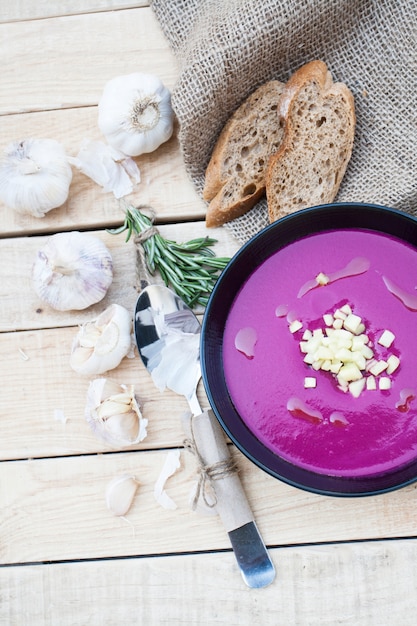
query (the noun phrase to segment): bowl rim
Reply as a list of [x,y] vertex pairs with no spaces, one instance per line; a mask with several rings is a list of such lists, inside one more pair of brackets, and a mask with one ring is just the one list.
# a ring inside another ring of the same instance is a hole
[[309,207],[286,216],[267,226],[255,235],[236,252],[221,274],[211,294],[203,317],[200,348],[202,377],[207,397],[215,415],[226,434],[242,453],[264,471],[285,483],[304,490],[322,495],[343,496],[364,496],[385,493],[405,486],[417,480],[417,459],[388,473],[360,477],[334,476],[314,472],[293,464],[274,453],[253,434],[237,412],[229,395],[223,373],[221,350],[223,331],[228,311],[241,286],[257,267],[278,250],[309,235],[332,230],[362,229],[388,234],[408,243],[417,248],[417,218],[400,210],[376,204],[356,202],[340,202]]

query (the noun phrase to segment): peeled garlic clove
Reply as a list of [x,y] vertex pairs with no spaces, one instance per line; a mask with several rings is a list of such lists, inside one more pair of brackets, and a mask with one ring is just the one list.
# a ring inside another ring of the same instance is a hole
[[77,349],[72,352],[70,359],[70,364],[72,368],[77,372],[81,369],[90,358],[93,352],[93,348],[88,348],[78,345]]
[[[94,346],[96,355],[105,355],[117,348],[120,338],[120,328],[117,320],[109,320],[105,319],[104,324],[100,325],[100,317],[96,324],[100,333]],[[130,314],[129,319],[130,321]]]
[[136,156],[154,151],[163,143],[171,137],[173,130],[173,115],[170,93],[157,76],[150,74],[135,73],[114,78],[106,84],[98,106],[98,124],[101,131],[111,146],[129,156]]
[[134,394],[134,386],[127,387],[109,379],[100,378],[92,381],[89,386],[85,411],[85,417],[94,433],[114,447],[122,447],[139,443],[148,435],[146,429],[148,422],[142,415],[137,401]]
[[47,212],[64,204],[68,197],[69,189],[72,178],[72,171],[67,159],[63,145],[52,139],[41,139],[29,138],[24,140],[13,142],[8,145],[0,162],[0,199],[9,207],[23,214],[30,214],[36,217],[43,217]]
[[64,311],[85,309],[103,299],[113,279],[113,264],[111,255],[104,243],[98,238],[90,234],[74,231],[55,234],[48,238],[43,248],[38,251],[32,270],[33,286],[38,296],[56,310]]
[[112,479],[107,485],[105,494],[107,507],[117,516],[124,516],[130,509],[138,488],[139,484],[134,476],[123,474]]
[[96,328],[95,323],[86,323],[83,327],[83,333],[80,334],[80,346],[87,349],[93,349],[101,335],[100,329]]
[[128,403],[118,401],[115,396],[114,396],[102,402],[98,410],[98,414],[101,419],[106,419],[112,416],[112,415],[126,413],[130,411],[130,404]]
[[117,367],[125,356],[130,352],[132,344],[132,321],[131,314],[123,307],[117,304],[111,304],[95,321],[89,322],[81,326],[73,342],[70,363],[71,368],[79,374],[91,376],[101,374]]

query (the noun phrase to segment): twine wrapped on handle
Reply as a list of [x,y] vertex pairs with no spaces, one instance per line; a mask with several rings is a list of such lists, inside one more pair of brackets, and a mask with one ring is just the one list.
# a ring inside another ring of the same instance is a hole
[[196,509],[199,502],[206,506],[206,512],[210,510],[215,512],[221,519],[228,533],[229,532],[255,520],[241,482],[237,465],[232,457],[222,429],[212,410],[206,408],[200,415],[194,416],[187,414],[183,416],[183,426],[186,437],[184,443],[185,447],[195,455],[197,460],[198,481],[191,504],[192,508]]
[[[218,461],[210,465],[206,464],[198,449],[194,435],[193,424],[193,417],[191,417],[190,423],[191,437],[184,439],[184,447],[192,453],[196,457],[198,466],[197,468],[198,476],[198,480],[196,490],[191,504],[192,510],[196,509],[200,496],[203,500],[205,505],[213,509],[217,503],[217,497],[213,485],[213,481],[220,480],[238,471],[237,464],[231,458]],[[209,485],[213,488],[213,502],[208,496],[207,491]]]

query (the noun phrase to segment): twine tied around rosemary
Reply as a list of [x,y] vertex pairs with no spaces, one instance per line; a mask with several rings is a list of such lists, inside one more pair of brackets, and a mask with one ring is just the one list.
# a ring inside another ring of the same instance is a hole
[[147,205],[144,205],[137,208],[139,209],[147,209],[150,214],[149,219],[151,223],[149,227],[135,235],[134,240],[136,251],[136,290],[140,292],[151,283],[151,277],[146,260],[146,251],[143,244],[149,239],[159,233],[158,229],[154,224],[154,222],[156,215],[153,209]]
[[[225,268],[230,259],[225,257],[217,257],[212,248],[217,241],[209,237],[199,237],[183,243],[179,243],[165,238],[154,225],[155,213],[149,205],[142,205],[136,208],[130,205],[125,208],[125,219],[122,226],[108,231],[112,234],[119,234],[126,231],[126,242],[134,235],[138,253],[136,266],[137,282],[138,291],[151,282],[151,277],[158,270],[165,285],[173,289],[178,296],[182,298],[187,305],[192,308],[198,305],[206,306],[211,292],[221,271]],[[145,214],[144,210],[151,215]]]
[[[227,459],[208,465],[205,462],[199,451],[195,440],[193,428],[193,417],[191,417],[190,424],[191,436],[183,441],[184,447],[192,453],[197,458],[197,466],[198,480],[196,490],[191,505],[192,510],[196,509],[200,497],[202,497],[205,505],[210,508],[214,508],[217,503],[217,498],[213,482],[224,478],[238,472],[238,468],[236,462],[232,459]],[[207,491],[209,486],[212,488],[214,500],[210,502]]]

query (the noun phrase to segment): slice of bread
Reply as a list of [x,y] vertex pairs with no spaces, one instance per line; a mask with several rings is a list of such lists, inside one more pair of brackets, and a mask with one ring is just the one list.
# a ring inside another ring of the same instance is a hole
[[285,85],[278,81],[270,81],[260,87],[247,98],[231,117],[223,129],[216,144],[206,171],[205,184],[203,192],[204,199],[210,202],[207,209],[206,220],[206,227],[219,226],[249,211],[265,192],[265,174],[270,155],[278,149],[283,137],[283,128],[279,121],[278,112],[279,100]]
[[306,207],[329,203],[333,201],[338,191],[352,152],[355,128],[355,116],[353,95],[345,84],[333,81],[326,64],[321,61],[313,61],[303,66],[291,76],[280,99],[279,114],[284,123],[284,137],[279,149],[270,159],[266,175],[266,189],[269,217],[271,223],[285,215]]

